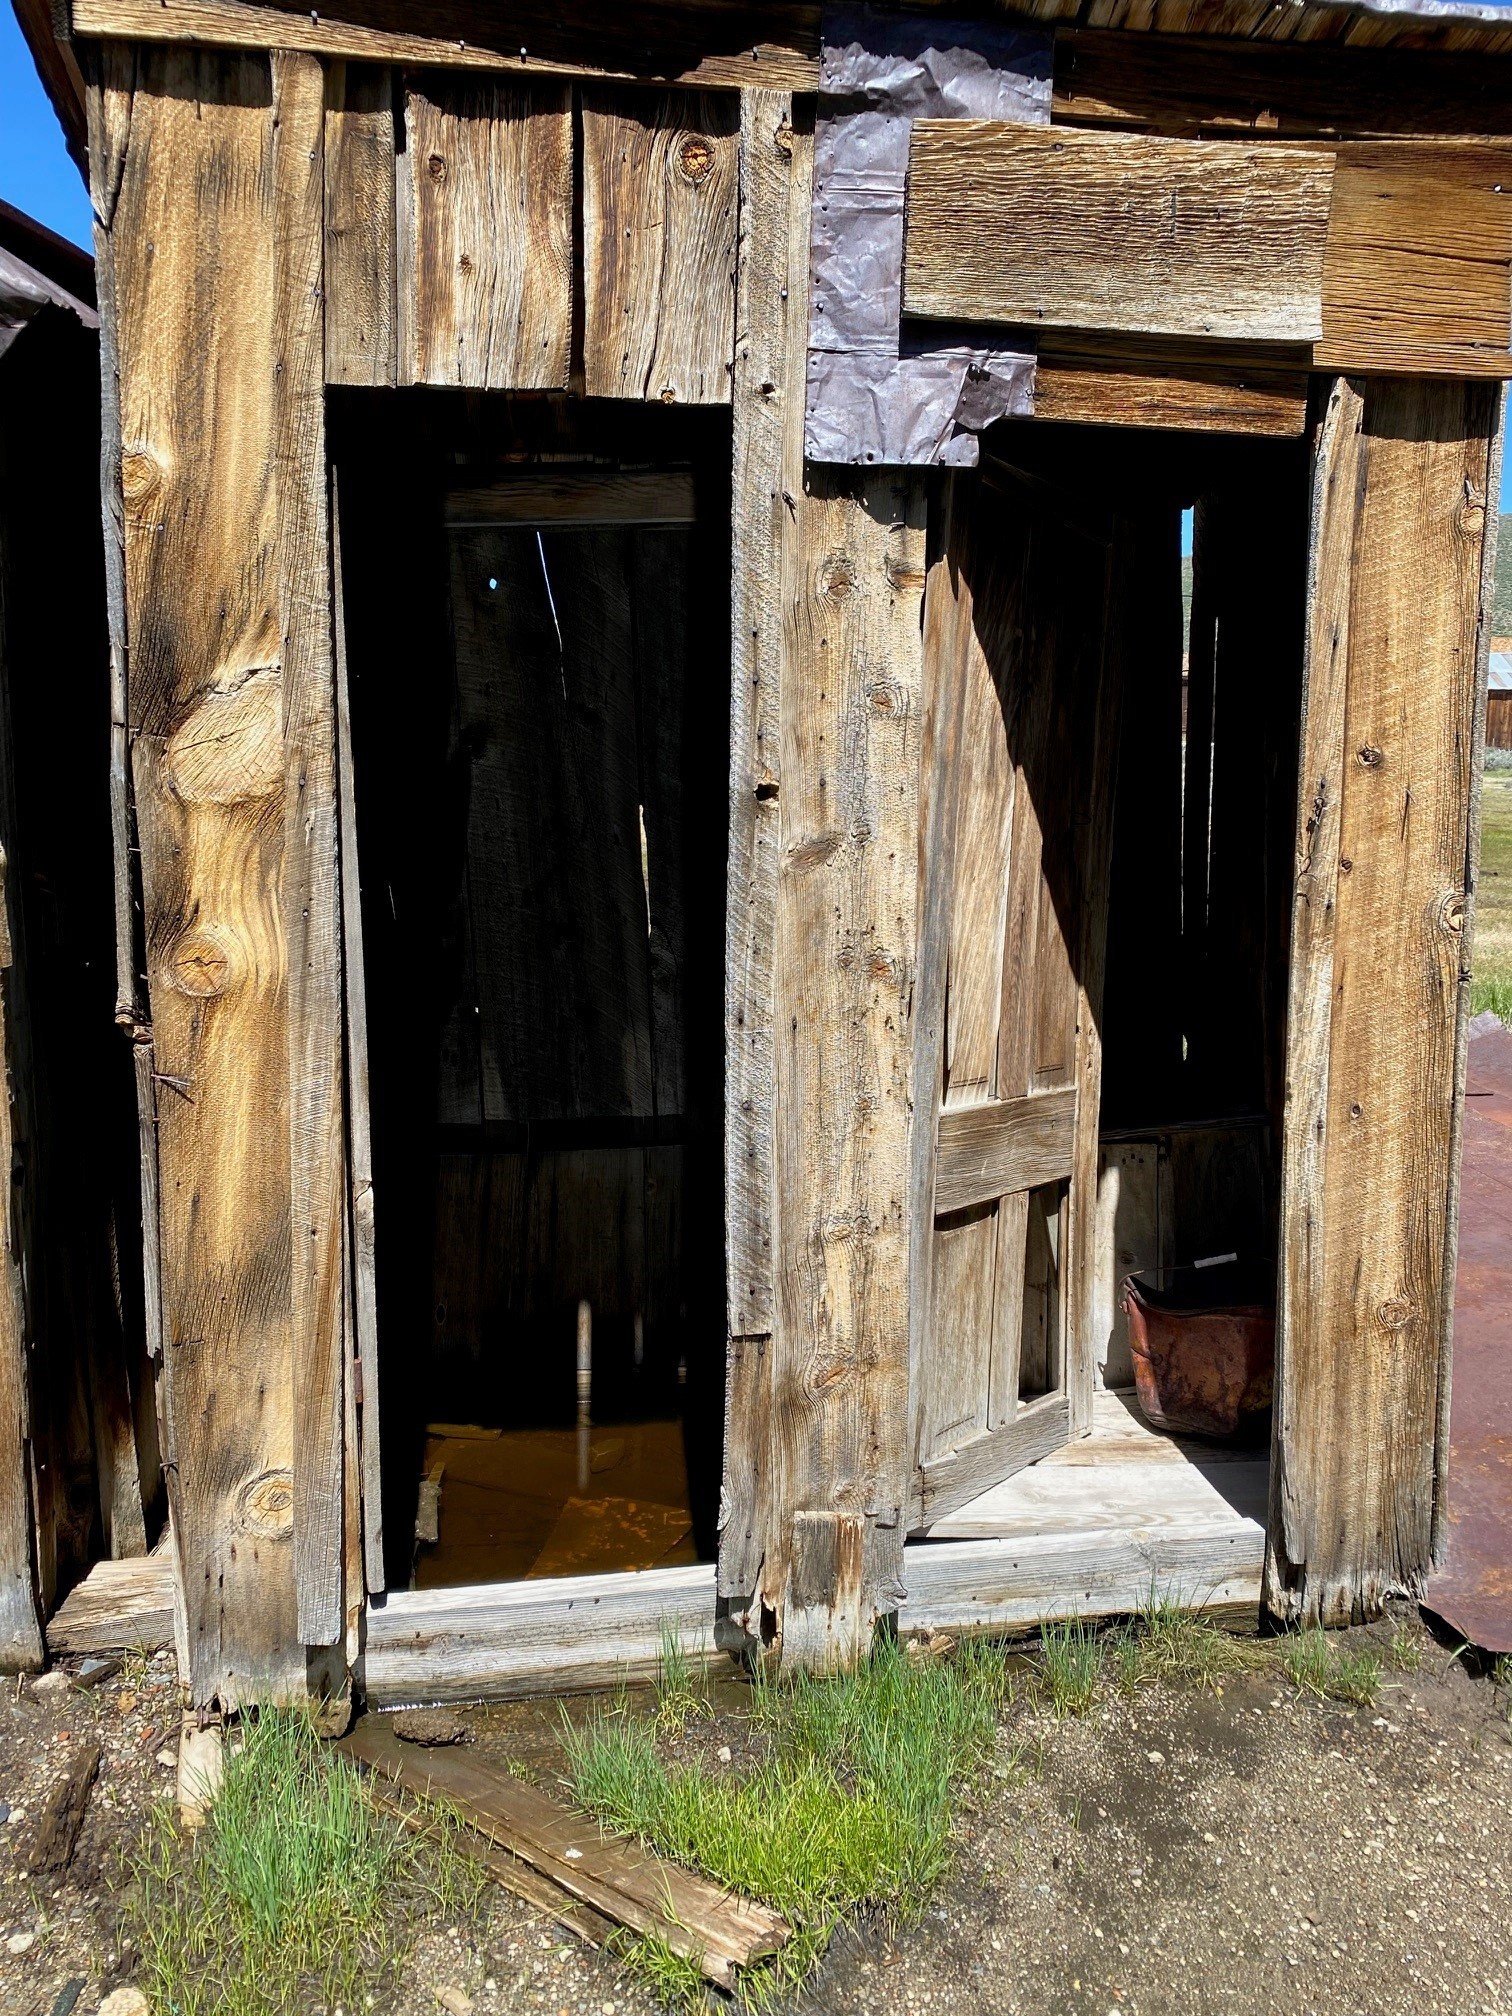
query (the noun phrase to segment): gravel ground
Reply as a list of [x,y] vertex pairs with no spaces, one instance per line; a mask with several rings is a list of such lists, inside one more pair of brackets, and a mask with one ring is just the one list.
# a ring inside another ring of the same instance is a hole
[[[835,1942],[802,2005],[826,2016],[1002,2016],[1022,2010],[1115,2016],[1172,2011],[1264,2016],[1512,2015],[1512,1730],[1507,1697],[1423,1632],[1419,1671],[1392,1671],[1374,1709],[1297,1699],[1284,1680],[1253,1676],[1228,1685],[1221,1697],[1148,1689],[1130,1702],[1110,1692],[1084,1720],[1057,1722],[1012,1707],[1005,1716],[994,1773],[960,1811],[956,1862],[921,1920],[895,1933],[870,1925]],[[91,2016],[110,1989],[130,1980],[131,1954],[119,1951],[116,1856],[150,1802],[170,1792],[175,1697],[167,1661],[134,1662],[100,1687],[6,1682],[0,1702],[0,1912],[0,2016]],[[513,1899],[499,1894],[480,1925],[428,1929],[398,1978],[379,1996],[372,2016],[408,2016],[471,2003],[476,2015],[651,2016],[657,2005],[612,1959],[585,1950]],[[64,1760],[87,1737],[101,1741],[105,1757],[68,1881],[39,1895],[22,1869],[40,1802]],[[550,1775],[550,1709],[476,1711],[479,1746],[508,1750]],[[718,1720],[700,1725],[698,1744],[741,1738],[724,1688]]]

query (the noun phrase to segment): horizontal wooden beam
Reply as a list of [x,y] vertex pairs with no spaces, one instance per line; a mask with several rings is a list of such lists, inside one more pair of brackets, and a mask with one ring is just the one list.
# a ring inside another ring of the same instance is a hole
[[1058,123],[1217,138],[1364,138],[1512,136],[1512,83],[1503,67],[1479,55],[1419,51],[1404,53],[1310,42],[1299,45],[1071,28],[1055,34],[1053,119]]
[[569,524],[689,524],[695,517],[694,479],[691,471],[572,471],[532,470],[511,474],[492,484],[449,491],[445,501],[445,520],[451,527],[559,522]]
[[570,23],[550,0],[527,0],[507,7],[488,0],[429,0],[422,11],[401,0],[337,0],[332,12],[266,0],[72,0],[72,31],[76,35],[251,49],[281,48],[362,61],[726,87],[813,89],[817,80],[818,9],[803,4],[760,8],[714,0],[626,8],[588,0],[572,9]]
[[[916,1524],[928,1527],[947,1511],[954,1511],[1001,1481],[1005,1463],[1003,1434],[984,1430],[977,1440],[940,1454],[919,1465],[920,1498]],[[1063,1393],[1054,1393],[1020,1407],[1013,1421],[1013,1459],[1016,1464],[1030,1466],[1065,1445],[1069,1434],[1069,1398]]]
[[1039,341],[1034,400],[1035,418],[1090,424],[1298,437],[1306,425],[1310,349],[1270,356],[1258,347],[1149,341],[1084,332],[1046,332]]
[[937,1217],[1015,1192],[1069,1179],[1072,1163],[1076,1105],[1076,1092],[1071,1088],[944,1110],[938,1126],[935,1212]]
[[904,312],[927,318],[1276,343],[1311,343],[1322,333],[1322,283],[1333,165],[1325,150],[1194,141],[958,120],[916,122],[911,140],[904,283]]

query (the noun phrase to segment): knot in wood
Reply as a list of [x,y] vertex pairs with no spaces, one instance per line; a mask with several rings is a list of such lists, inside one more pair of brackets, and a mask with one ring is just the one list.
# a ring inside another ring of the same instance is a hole
[[447,172],[447,164],[444,156],[438,152],[432,152],[427,159],[427,172],[431,180],[438,184],[445,180]]
[[282,1541],[291,1538],[293,1526],[292,1472],[285,1468],[273,1468],[260,1473],[244,1484],[237,1495],[234,1512],[235,1522],[242,1531],[253,1537]]
[[158,456],[149,448],[137,447],[123,452],[121,462],[121,480],[123,500],[128,507],[137,506],[157,488],[163,472]]
[[793,149],[793,131],[790,121],[783,119],[778,125],[773,134],[773,143],[776,150],[784,160],[791,160]]
[[1455,888],[1444,892],[1439,903],[1439,928],[1448,936],[1457,937],[1462,934],[1465,920],[1465,895],[1463,890]]
[[1357,760],[1363,768],[1372,769],[1381,767],[1384,761],[1383,751],[1377,746],[1367,743],[1361,747],[1357,754]]
[[831,553],[821,562],[819,578],[820,592],[824,599],[836,605],[842,604],[853,591],[856,584],[855,569],[848,555],[841,553]]
[[900,971],[900,963],[896,954],[885,948],[878,947],[872,952],[869,959],[869,970],[873,978],[891,981],[896,980]]
[[1406,1296],[1394,1296],[1381,1303],[1376,1313],[1378,1322],[1383,1329],[1389,1332],[1397,1332],[1407,1327],[1415,1314],[1412,1302]]
[[711,141],[704,135],[690,135],[683,140],[678,156],[679,169],[686,180],[694,186],[702,184],[710,175],[714,162],[714,151]]
[[908,710],[908,699],[904,688],[896,681],[880,680],[873,683],[868,689],[868,698],[874,713],[885,716],[896,716],[906,714]]
[[196,999],[212,999],[226,992],[232,983],[236,964],[230,947],[210,926],[198,925],[183,934],[172,949],[167,968],[170,983],[181,993]]

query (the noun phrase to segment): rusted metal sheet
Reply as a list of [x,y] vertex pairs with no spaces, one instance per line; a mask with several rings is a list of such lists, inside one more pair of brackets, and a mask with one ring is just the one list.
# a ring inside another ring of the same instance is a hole
[[1273,1298],[1268,1292],[1271,1269],[1229,1260],[1205,1266],[1152,1270],[1126,1277],[1122,1290],[1139,1405],[1152,1426],[1168,1431],[1229,1439],[1257,1440],[1268,1426],[1273,1392],[1275,1319]]
[[1493,1653],[1512,1652],[1512,1299],[1512,1033],[1484,1016],[1473,1029],[1468,1054],[1453,1341],[1450,1446],[1445,1513],[1447,1547],[1444,1568],[1430,1579],[1427,1604],[1470,1642]]

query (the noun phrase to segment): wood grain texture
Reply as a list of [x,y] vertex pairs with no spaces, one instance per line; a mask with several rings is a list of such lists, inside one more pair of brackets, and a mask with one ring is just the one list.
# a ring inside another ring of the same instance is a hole
[[1512,132],[1512,103],[1499,67],[1462,54],[1417,52],[1407,55],[1312,42],[1299,49],[1280,42],[1196,41],[1159,33],[1131,35],[1068,26],[1055,35],[1053,117],[1057,124],[1115,127],[1193,137],[1361,138],[1505,136]]
[[325,165],[325,366],[327,383],[367,386],[393,385],[397,376],[397,256],[395,198],[396,172],[392,74],[387,68],[350,65],[338,59],[326,68]]
[[[182,1567],[190,1697],[196,1703],[305,1698],[307,1669],[294,1596],[294,1278],[301,1275],[302,1363],[328,1372],[334,1337],[328,1292],[340,1290],[327,1237],[293,1269],[292,1059],[323,1071],[314,995],[291,973],[284,807],[298,766],[286,766],[284,716],[311,728],[320,715],[326,603],[319,367],[320,95],[309,72],[280,72],[289,129],[281,149],[268,63],[156,50],[106,54],[105,92],[126,135],[111,234],[119,321],[131,730],[141,846],[156,1067],[170,1504]],[[298,1097],[306,1156],[331,1139],[312,1075]],[[332,1422],[307,1410],[301,1461],[340,1449],[339,1406]],[[331,1567],[330,1535],[317,1529],[316,1554]],[[299,1195],[312,1202],[315,1176],[307,1160]]]
[[1137,343],[1131,338],[1046,330],[1038,343],[1035,391],[1035,418],[1105,425],[1299,436],[1306,425],[1309,352],[1266,353],[1220,345]]
[[[37,1670],[43,1663],[42,1614],[36,1551],[30,1357],[27,1312],[14,1189],[8,1183],[4,1211],[0,1218],[0,1671]],[[9,861],[0,858],[0,1168],[11,1170],[16,1153],[15,1002],[12,966],[11,899]]]
[[811,124],[795,131],[792,100],[784,91],[758,91],[742,94],[739,157],[739,220],[732,414],[732,496],[730,790],[725,953],[725,1187],[728,1354],[718,1587],[738,1619],[748,1618],[758,1588],[774,1479],[771,1407],[777,1212],[774,1088],[776,915],[780,849],[781,695],[798,558],[794,501],[802,494],[806,299],[812,152]]
[[722,4],[689,7],[666,0],[628,10],[607,0],[585,0],[566,18],[550,0],[526,0],[506,7],[474,0],[427,0],[421,33],[414,10],[405,0],[339,0],[339,12],[246,0],[72,0],[74,34],[264,51],[277,47],[380,64],[428,64],[452,69],[543,76],[606,77],[699,87],[813,90],[817,84],[818,8],[793,0],[777,7]]
[[1512,369],[1512,149],[1497,146],[1399,143],[1354,143],[1339,147],[1323,279],[1323,329],[1313,359],[1318,370],[1508,377]]
[[1067,1089],[945,1108],[939,1121],[935,1208],[939,1216],[999,1197],[1011,1191],[1035,1188],[1071,1177],[1077,1091]]
[[288,998],[293,1424],[293,1543],[299,1641],[310,1646],[336,1645],[344,1624],[343,1515],[346,1189],[338,819],[327,477],[324,422],[323,199],[324,79],[316,57],[275,51],[271,61],[274,119],[275,286],[274,371],[279,393],[275,415],[276,571],[281,641],[285,842],[282,874]]
[[400,245],[409,254],[401,272],[402,381],[490,389],[566,389],[570,352],[572,271],[572,143],[570,93],[564,86],[507,84],[477,78],[437,77],[410,86],[406,102],[407,150],[398,201],[404,206]]
[[[799,558],[783,672],[781,834],[776,920],[776,1027],[777,1325],[773,1347],[774,1470],[763,1569],[765,1601],[781,1621],[797,1590],[805,1643],[824,1662],[849,1662],[868,1650],[873,1622],[895,1601],[908,1483],[907,1419],[911,993],[916,951],[920,608],[924,578],[923,486],[907,478],[844,479],[823,472],[792,503]],[[793,1552],[798,1515],[849,1522],[830,1554],[847,1565],[844,1635],[818,1633],[811,1551]]]
[[376,1210],[373,1175],[370,1061],[354,752],[341,559],[339,493],[333,473],[332,592],[340,852],[349,1178],[349,1335],[357,1357],[360,1399],[352,1395],[358,1439],[346,1456],[359,1461],[363,1578],[369,1593],[385,1589],[378,1348]]
[[699,93],[646,94],[587,87],[582,93],[583,355],[586,395],[677,403],[723,403],[730,399],[733,348],[739,124],[738,102]]
[[1321,333],[1321,286],[1333,167],[1326,151],[1025,127],[983,121],[918,121],[911,136],[903,308],[923,317],[1281,343],[1310,342]]
[[1493,389],[1460,383],[1337,380],[1331,389],[1316,456],[1286,1076],[1277,1397],[1266,1601],[1278,1615],[1336,1623],[1375,1614],[1391,1590],[1419,1590],[1431,1558],[1440,1380],[1447,1343],[1445,1305],[1460,967],[1486,507],[1499,400]]

